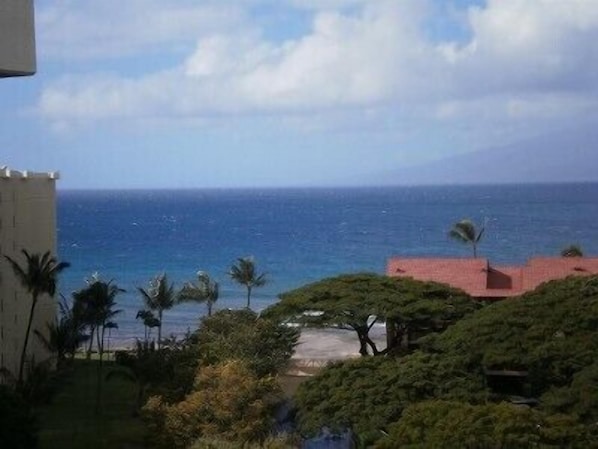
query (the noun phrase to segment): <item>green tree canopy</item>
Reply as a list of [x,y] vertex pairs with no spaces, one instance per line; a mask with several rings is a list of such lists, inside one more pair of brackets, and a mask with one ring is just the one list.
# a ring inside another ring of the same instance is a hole
[[295,398],[298,408],[298,418],[300,429],[305,434],[316,434],[324,425],[338,430],[349,427],[359,434],[377,434],[375,439],[381,436],[380,430],[386,429],[388,425],[398,420],[405,408],[411,404],[424,400],[438,398],[476,402],[483,402],[488,399],[483,372],[478,369],[469,369],[461,358],[445,358],[436,354],[426,354],[419,351],[401,358],[383,357],[362,358],[355,360],[338,363],[325,369],[317,376],[302,384],[299,388]]
[[198,352],[203,365],[211,365],[224,362],[229,359],[243,360],[258,376],[274,374],[286,366],[292,355],[299,336],[299,330],[260,316],[249,309],[243,310],[225,310],[219,311],[210,317],[204,317],[201,322],[199,330],[194,334],[192,340],[196,342]]
[[[367,355],[371,349],[374,354],[386,353],[399,347],[409,335],[420,331],[441,330],[448,324],[475,310],[478,306],[466,293],[442,284],[418,281],[408,278],[395,278],[367,273],[341,275],[319,281],[282,294],[278,303],[268,308],[263,315],[316,327],[332,326],[355,331],[359,339],[361,355]],[[375,322],[387,322],[388,347],[381,351],[370,337],[369,333]]]
[[592,435],[572,416],[561,415],[547,416],[536,410],[506,403],[474,405],[452,401],[426,401],[407,407],[398,422],[390,426],[388,434],[375,445],[374,449],[392,449],[406,447],[413,449],[461,448],[482,449],[486,448],[507,449],[527,449],[531,447],[539,447],[547,449],[596,447],[591,445]]
[[425,336],[419,351],[399,359],[385,358],[369,358],[334,365],[301,386],[296,397],[300,427],[303,432],[316,432],[323,425],[342,427],[350,425],[357,433],[371,436],[370,443],[381,437],[380,429],[388,431],[392,423],[398,421],[407,407],[422,401],[438,399],[477,404],[508,399],[508,394],[492,389],[487,377],[488,370],[515,370],[528,373],[524,380],[528,395],[539,399],[538,411],[547,419],[564,422],[563,426],[557,425],[551,438],[558,438],[566,425],[583,426],[580,431],[594,435],[597,430],[596,424],[598,337],[598,276],[590,277],[573,277],[544,284],[519,298],[508,299],[485,307],[461,319],[442,333]]
[[270,433],[273,423],[273,410],[281,392],[275,377],[259,377],[243,362],[236,360],[230,360],[221,364],[200,368],[194,383],[194,391],[185,397],[183,401],[169,405],[161,397],[155,396],[149,399],[143,410],[154,442],[165,448],[187,448],[197,439],[203,437],[216,437],[231,441],[236,441],[241,445],[245,442],[263,439]]
[[517,298],[508,299],[488,306],[457,323],[440,336],[433,337],[425,344],[429,350],[446,354],[466,354],[470,363],[478,364],[486,369],[521,369],[529,372],[530,394],[539,396],[552,386],[570,385],[574,374],[595,361],[598,355],[598,277],[570,277],[543,284],[535,290]]

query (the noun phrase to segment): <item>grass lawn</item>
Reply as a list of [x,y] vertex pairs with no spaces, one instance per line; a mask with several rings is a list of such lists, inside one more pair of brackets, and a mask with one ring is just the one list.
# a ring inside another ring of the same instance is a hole
[[[98,361],[76,360],[70,371],[66,374],[60,389],[50,404],[40,407],[40,449],[86,449],[107,448],[114,449],[143,448],[144,426],[140,419],[133,414],[137,388],[135,384],[127,380],[115,379],[103,382],[102,406],[97,414],[96,409],[96,381]],[[114,362],[104,362],[104,375],[114,367]]]

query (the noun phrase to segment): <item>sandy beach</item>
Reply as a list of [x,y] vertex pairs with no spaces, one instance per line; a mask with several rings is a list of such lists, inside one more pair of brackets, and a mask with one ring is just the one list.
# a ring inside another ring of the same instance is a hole
[[[324,364],[329,361],[340,360],[350,358],[359,357],[359,344],[356,333],[353,331],[327,328],[325,329],[303,329],[297,346],[294,354],[293,359],[297,364]],[[371,334],[372,338],[378,346],[383,348],[385,344],[385,329],[381,326],[372,328]]]

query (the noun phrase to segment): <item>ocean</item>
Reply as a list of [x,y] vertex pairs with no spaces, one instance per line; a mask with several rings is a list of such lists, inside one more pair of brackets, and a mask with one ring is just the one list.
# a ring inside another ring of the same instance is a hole
[[[245,290],[231,281],[226,273],[238,257],[253,256],[259,271],[267,272],[268,284],[252,293],[252,308],[259,311],[275,301],[279,293],[325,277],[361,271],[384,273],[386,261],[391,256],[423,257],[428,256],[467,257],[471,249],[448,238],[448,230],[460,219],[469,218],[486,228],[478,253],[497,264],[522,264],[530,257],[540,255],[558,255],[561,249],[572,243],[580,244],[587,255],[598,255],[598,184],[544,185],[299,189],[95,191],[59,191],[57,204],[59,258],[73,265],[60,276],[60,291],[66,296],[85,286],[85,279],[97,271],[104,280],[112,280],[127,291],[116,299],[122,312],[117,319],[120,328],[111,332],[112,344],[129,344],[143,333],[143,326],[134,318],[142,303],[136,287],[146,287],[150,279],[161,272],[178,286],[195,279],[197,270],[208,271],[221,285],[220,297],[215,308],[239,308],[245,305]],[[206,308],[200,305],[184,304],[164,313],[163,334],[179,334],[195,329]]]

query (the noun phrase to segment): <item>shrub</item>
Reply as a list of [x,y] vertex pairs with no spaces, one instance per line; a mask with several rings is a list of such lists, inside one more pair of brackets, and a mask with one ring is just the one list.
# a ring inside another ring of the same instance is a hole
[[160,397],[151,397],[143,409],[143,413],[155,442],[162,447],[185,448],[201,437],[216,437],[226,440],[243,442],[261,440],[267,436],[273,424],[273,409],[279,398],[279,389],[276,379],[272,377],[258,378],[242,361],[230,361],[217,365],[200,368],[192,391],[183,401],[169,405]]
[[374,446],[375,449],[393,449],[399,447],[407,447],[413,449],[458,448],[481,449],[487,448],[500,449],[526,449],[531,447],[552,448],[592,448],[587,429],[573,417],[564,415],[554,416],[544,416],[541,412],[528,408],[505,403],[496,404],[474,405],[457,402],[435,401],[427,401],[407,407],[400,420],[389,428],[389,433]]
[[224,310],[203,319],[200,328],[193,337],[196,344],[203,365],[213,365],[232,359],[244,361],[251,370],[259,377],[276,374],[280,370],[286,366],[292,355],[299,336],[298,330],[261,317],[249,310]]

